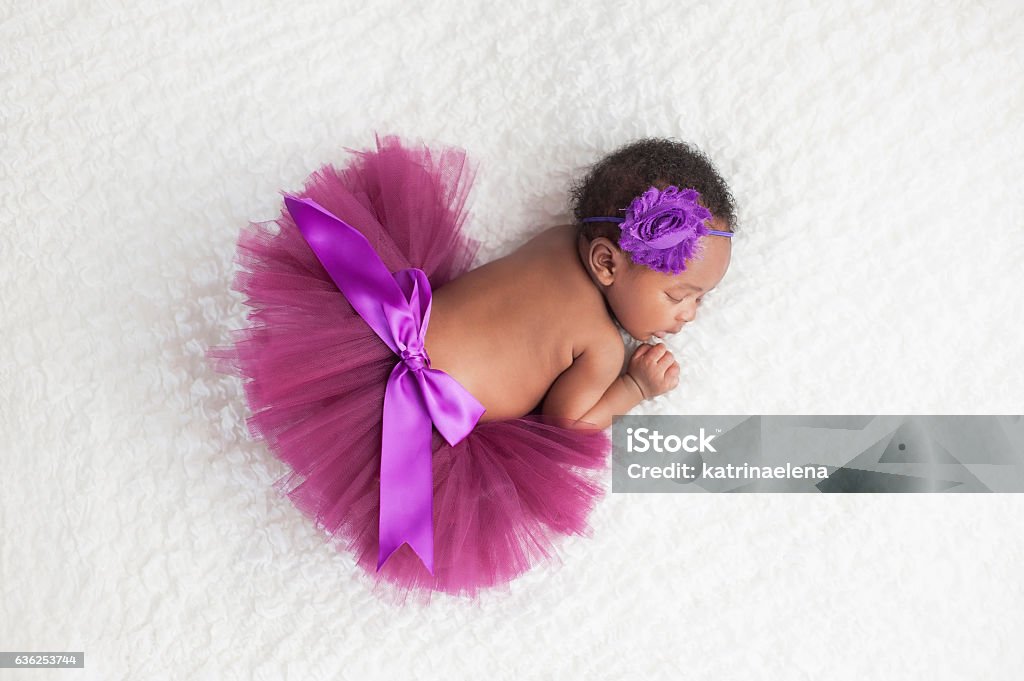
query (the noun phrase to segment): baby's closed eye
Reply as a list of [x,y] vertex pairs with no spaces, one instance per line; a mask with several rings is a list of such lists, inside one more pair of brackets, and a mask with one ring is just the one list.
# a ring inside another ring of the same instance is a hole
[[[683,302],[683,299],[678,299],[674,297],[666,292],[666,295],[672,302],[677,303]],[[696,299],[696,303],[698,304],[702,303],[703,295]]]

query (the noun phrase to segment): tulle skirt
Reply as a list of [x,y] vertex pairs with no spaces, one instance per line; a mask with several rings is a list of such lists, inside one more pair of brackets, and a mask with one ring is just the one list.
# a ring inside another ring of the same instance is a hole
[[[427,601],[433,591],[474,597],[483,589],[500,587],[540,562],[558,558],[557,543],[567,535],[591,535],[587,517],[603,494],[602,477],[611,443],[602,429],[569,429],[564,421],[535,412],[519,418],[479,423],[467,437],[453,447],[432,428],[434,575],[405,543],[377,570],[380,463],[384,393],[389,374],[399,359],[360,317],[337,288],[282,205],[281,217],[274,221],[250,223],[239,235],[233,288],[246,296],[248,326],[231,332],[231,344],[208,348],[207,357],[216,371],[241,377],[250,412],[248,430],[291,470],[273,485],[339,546],[350,552],[376,591],[404,599],[411,594]],[[345,167],[326,165],[311,174],[295,197],[311,199],[364,234],[390,272],[414,266],[424,271],[434,291],[469,269],[480,244],[462,234],[466,201],[476,172],[462,149],[405,142],[394,136],[376,137],[376,149],[354,151]]]

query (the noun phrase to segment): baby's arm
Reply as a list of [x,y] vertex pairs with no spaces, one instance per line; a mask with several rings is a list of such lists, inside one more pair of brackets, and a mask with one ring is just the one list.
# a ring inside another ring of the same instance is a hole
[[644,399],[639,387],[629,376],[619,375],[623,365],[624,349],[619,339],[618,349],[613,345],[592,345],[578,356],[569,368],[560,374],[547,393],[542,406],[542,413],[573,420],[572,427],[598,427],[604,429],[611,425],[612,417],[617,414],[625,414]]
[[[574,420],[573,428],[579,422],[593,424],[603,429],[609,426],[614,415],[626,413],[641,401],[664,393],[676,387],[679,380],[679,366],[672,354],[664,345],[641,344],[633,353],[626,374],[618,375],[621,365],[617,352],[605,348],[603,352],[583,352],[570,367],[561,374],[549,391],[542,408],[542,413],[560,415]],[[598,398],[601,386],[608,386]]]

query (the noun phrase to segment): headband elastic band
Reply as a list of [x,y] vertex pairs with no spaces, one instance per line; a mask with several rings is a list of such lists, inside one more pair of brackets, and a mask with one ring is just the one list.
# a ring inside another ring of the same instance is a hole
[[[590,217],[582,219],[581,222],[615,222],[620,223],[624,221],[624,218],[616,217],[601,216],[599,217]],[[707,234],[722,236],[729,238],[733,237],[733,233],[719,230],[708,230]]]

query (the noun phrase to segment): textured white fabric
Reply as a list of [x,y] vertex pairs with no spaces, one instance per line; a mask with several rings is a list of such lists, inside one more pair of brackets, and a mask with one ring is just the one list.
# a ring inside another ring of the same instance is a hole
[[201,352],[241,325],[245,308],[229,289],[236,232],[248,221],[275,218],[282,188],[297,188],[310,170],[372,143],[373,129],[461,145],[480,163],[467,230],[485,243],[479,262],[503,255],[546,226],[567,221],[567,183],[603,154],[640,135],[689,139],[708,152],[734,187],[741,222],[730,271],[686,333],[668,341],[682,363],[681,386],[636,413],[1024,413],[1022,142],[1024,16],[1019,2],[849,3],[673,2],[514,3],[317,2],[309,3],[6,2],[0,10],[2,156],[0,160],[0,420],[4,477],[0,487],[0,646],[7,650],[85,650],[86,668],[77,672],[0,670],[0,679],[432,679],[436,678],[1009,679],[1023,667],[1022,497],[1014,495],[610,495],[593,515],[594,537],[566,542],[563,564],[542,567],[475,606],[440,597],[429,609],[396,608],[373,598],[349,557],[325,546],[314,528],[269,487],[284,470],[261,445],[246,440],[241,385],[206,368]]

